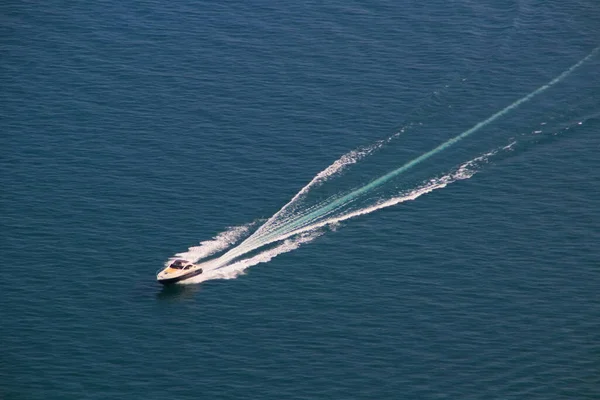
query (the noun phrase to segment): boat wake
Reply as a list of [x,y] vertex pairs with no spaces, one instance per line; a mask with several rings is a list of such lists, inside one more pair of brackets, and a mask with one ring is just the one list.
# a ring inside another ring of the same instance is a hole
[[469,179],[497,156],[513,151],[519,144],[518,140],[510,140],[504,145],[470,159],[442,174],[431,177],[406,189],[389,188],[395,179],[414,167],[453,146],[560,82],[597,53],[600,48],[596,48],[588,55],[555,78],[468,129],[395,169],[366,184],[347,191],[342,191],[318,201],[309,201],[312,193],[327,182],[340,175],[351,165],[356,164],[384,147],[400,135],[402,131],[372,145],[347,153],[319,173],[284,206],[250,235],[256,223],[231,228],[212,239],[173,256],[197,263],[201,263],[204,273],[180,283],[197,283],[214,279],[232,279],[243,273],[248,267],[269,261],[280,254],[286,253],[314,240],[325,232],[326,227],[333,227],[343,221],[412,200],[457,181]]
[[[489,162],[492,157],[501,151],[510,151],[516,142],[512,142],[508,145],[482,155],[461,165],[450,173],[438,178],[434,178],[415,189],[402,193],[395,197],[378,201],[371,205],[325,219],[306,226],[302,228],[274,239],[270,239],[268,243],[281,242],[281,244],[250,257],[224,264],[220,258],[206,262],[203,266],[205,272],[201,275],[185,280],[181,284],[196,284],[204,281],[216,279],[232,279],[244,273],[246,269],[257,264],[268,262],[278,255],[292,251],[304,244],[313,241],[325,232],[322,228],[329,227],[335,227],[341,222],[352,218],[371,213],[380,209],[396,205],[407,201],[414,200],[421,196],[437,189],[441,189],[454,182],[470,178],[479,171],[482,165]],[[239,249],[243,244],[234,248],[243,255],[248,253],[243,246]],[[190,261],[198,262],[202,260],[198,259]],[[265,246],[266,243],[258,247]],[[189,253],[179,253],[183,255]]]
[[213,239],[200,242],[198,246],[191,247],[185,252],[178,253],[165,262],[165,266],[169,265],[176,259],[183,259],[192,262],[196,262],[200,260],[205,259],[213,255],[229,248],[237,243],[245,236],[246,236],[257,223],[257,221],[243,225],[234,227],[230,227],[225,231],[218,234]]

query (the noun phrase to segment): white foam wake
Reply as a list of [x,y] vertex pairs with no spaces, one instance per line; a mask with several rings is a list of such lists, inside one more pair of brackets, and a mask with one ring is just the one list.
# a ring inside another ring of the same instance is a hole
[[[441,177],[432,179],[415,189],[402,193],[398,196],[386,200],[382,200],[370,206],[363,208],[318,222],[312,224],[287,233],[277,237],[274,241],[279,241],[332,224],[337,224],[341,222],[352,218],[370,213],[377,210],[395,205],[411,200],[415,199],[434,190],[444,188],[449,184],[459,180],[469,179],[477,172],[480,165],[487,162],[490,157],[496,154],[499,150],[495,149],[461,165],[452,172]],[[501,149],[509,149],[515,142],[503,148]]]
[[284,235],[272,242],[283,242],[276,247],[266,250],[246,259],[239,260],[223,266],[218,259],[206,262],[203,266],[204,270],[203,274],[180,283],[183,284],[194,284],[216,279],[232,279],[244,273],[247,268],[262,263],[268,262],[278,255],[297,249],[300,245],[311,242],[323,234],[322,228],[326,226],[336,229],[340,223],[346,220],[373,212],[380,209],[392,206],[415,199],[434,190],[443,188],[454,182],[467,179],[476,174],[482,164],[487,163],[490,157],[503,150],[508,150],[516,143],[514,142],[507,146],[491,151],[462,164],[451,172],[438,178],[433,178],[417,188],[403,193],[395,197],[386,200],[382,200],[372,205],[310,225]]
[[325,169],[321,171],[307,184],[287,203],[261,226],[255,234],[259,234],[268,228],[272,228],[279,225],[272,223],[281,219],[280,217],[288,213],[292,213],[296,210],[289,210],[292,206],[298,204],[300,199],[306,195],[310,191],[320,186],[328,180],[340,174],[350,165],[355,164],[364,158],[370,155],[377,150],[381,148],[387,143],[400,134],[400,132],[386,139],[378,141],[371,145],[351,151],[343,155]]
[[266,221],[253,235],[256,236],[261,234],[265,231],[275,228],[286,222],[286,219],[281,217],[287,214],[295,214],[296,218],[309,213],[323,204],[317,204],[300,212],[294,208],[308,192],[320,186],[330,179],[341,174],[347,167],[358,162],[382,148],[387,144],[394,140],[404,133],[407,127],[403,127],[402,129],[385,139],[379,140],[371,145],[362,147],[351,151],[343,155],[326,168],[320,172],[277,212]]
[[318,231],[308,232],[289,239],[284,240],[281,244],[271,249],[262,252],[246,259],[240,260],[224,267],[211,268],[209,261],[204,267],[204,272],[200,275],[181,282],[181,284],[197,284],[208,280],[221,279],[233,279],[242,274],[249,267],[262,263],[268,262],[278,255],[289,252],[298,248],[303,244],[310,242],[318,237],[323,233]]
[[210,240],[203,241],[198,244],[200,245],[191,247],[185,252],[177,253],[164,264],[167,265],[171,263],[173,259],[184,259],[191,262],[197,262],[226,249],[235,244],[250,231],[251,227],[255,225],[255,222],[244,225],[232,227],[230,227],[225,231],[218,234]]
[[[341,193],[315,206],[303,210],[295,209],[308,192],[342,171],[349,165],[357,162],[380,148],[400,134],[398,133],[385,140],[380,141],[368,147],[347,153],[327,168],[318,174],[283,207],[255,232],[238,245],[230,249],[220,256],[204,263],[205,273],[198,277],[199,281],[213,279],[234,277],[249,266],[270,260],[277,255],[294,249],[302,243],[314,240],[314,236],[319,229],[328,225],[337,224],[348,219],[411,200],[437,189],[443,188],[453,182],[470,178],[478,171],[478,166],[500,150],[508,150],[513,144],[482,155],[461,165],[453,171],[439,178],[433,178],[415,189],[401,193],[391,198],[378,200],[357,210],[342,211],[349,203],[354,203],[408,170],[481,130],[488,125],[562,81],[599,51],[599,46],[578,62],[553,79],[454,137],[397,168],[363,186],[348,193]],[[227,249],[249,230],[249,225],[234,228],[219,235],[211,241],[202,242],[200,246],[190,248],[188,252],[175,255],[193,261],[197,261],[217,252]],[[283,244],[240,261],[243,256],[255,252],[265,246],[283,241]]]
[[[349,204],[370,193],[412,168],[453,146],[468,137],[480,131],[488,125],[562,81],[580,66],[596,54],[600,50],[599,46],[578,62],[547,83],[541,86],[466,130],[397,168],[363,186],[341,196],[336,197],[315,209],[305,213],[289,214],[291,213],[281,213],[296,202],[297,196],[272,217],[253,234],[238,246],[220,257],[221,264],[225,265],[244,254],[259,248],[265,245],[297,233],[307,227],[312,226],[319,221],[328,221],[330,216]],[[387,141],[381,141],[376,144],[375,148],[382,146]]]

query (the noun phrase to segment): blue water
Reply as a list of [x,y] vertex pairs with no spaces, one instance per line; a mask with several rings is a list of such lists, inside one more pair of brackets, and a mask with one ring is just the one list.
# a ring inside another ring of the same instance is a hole
[[[503,1],[357,2],[10,2],[2,5],[0,250],[5,261],[0,285],[0,399],[600,399],[600,9],[595,0]],[[343,217],[396,198],[397,204],[256,248],[219,278],[164,289],[154,280],[166,259],[239,226],[252,224],[240,243],[288,202],[320,172],[351,151],[384,144],[311,189],[276,219],[278,226],[292,227],[308,214],[321,218]],[[553,86],[520,104],[475,132],[348,202],[347,196],[493,116],[585,60]],[[429,193],[419,192],[432,182],[449,181]],[[327,204],[336,204],[328,216],[320,217]]]

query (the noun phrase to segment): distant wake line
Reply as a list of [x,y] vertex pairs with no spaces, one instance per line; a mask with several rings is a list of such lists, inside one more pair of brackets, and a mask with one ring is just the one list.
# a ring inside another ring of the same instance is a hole
[[[353,151],[343,156],[318,174],[283,207],[246,239],[216,259],[206,262],[205,267],[206,273],[188,281],[193,283],[210,279],[234,277],[246,268],[257,263],[268,261],[278,254],[293,250],[301,244],[313,240],[318,234],[317,229],[413,199],[437,189],[442,188],[457,180],[468,179],[477,172],[476,166],[498,151],[489,152],[462,165],[455,171],[437,179],[433,179],[424,185],[395,197],[349,212],[336,215],[337,210],[380,187],[392,179],[471,135],[565,79],[580,66],[599,52],[599,46],[585,57],[552,80],[465,131],[394,170],[349,193],[331,198],[324,202],[307,210],[296,212],[295,207],[310,190],[337,174],[347,166],[356,162],[382,147],[396,135],[363,149]],[[175,255],[192,261],[197,261],[205,256],[200,246]],[[284,241],[281,245],[244,260],[232,262],[242,256],[270,244]],[[240,238],[249,229],[249,225],[235,228],[222,234],[226,237]],[[226,243],[218,237],[213,241],[203,242],[211,248],[228,248],[227,243],[233,244],[231,240]]]

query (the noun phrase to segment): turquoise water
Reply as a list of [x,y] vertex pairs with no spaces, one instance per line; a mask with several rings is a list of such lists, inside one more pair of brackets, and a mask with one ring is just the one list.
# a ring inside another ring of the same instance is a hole
[[[178,2],[5,4],[3,8],[0,171],[1,249],[5,261],[0,300],[0,399],[208,398],[505,399],[594,399],[600,397],[600,187],[600,54],[600,12],[594,1],[490,2],[343,2],[292,4],[265,2]],[[164,289],[155,282],[155,271],[178,252],[202,263],[224,254],[235,256],[197,281]],[[476,131],[426,157],[433,150],[475,127]]]

